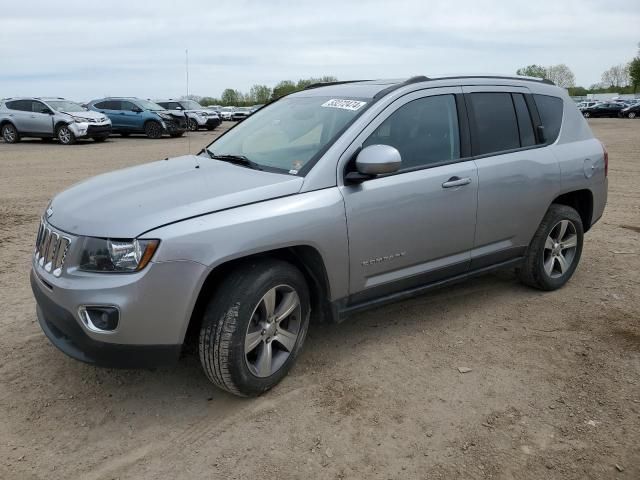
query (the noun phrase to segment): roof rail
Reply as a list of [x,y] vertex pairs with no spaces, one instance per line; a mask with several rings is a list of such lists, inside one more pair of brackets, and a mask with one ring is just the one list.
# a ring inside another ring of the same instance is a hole
[[344,81],[323,82],[319,82],[311,84],[305,87],[304,90],[306,90],[327,86],[344,84],[353,83],[368,81],[369,80],[346,80]]
[[376,100],[381,98],[385,96],[391,92],[404,86],[416,83],[433,80],[433,79],[423,75],[417,75],[410,78],[402,82],[395,84],[391,85],[388,87],[376,93],[373,98]]
[[468,75],[456,75],[440,77],[433,78],[432,80],[444,80],[453,79],[474,78],[497,79],[529,81],[548,84],[551,85],[555,85],[554,82],[548,79],[538,78],[538,77],[511,75],[496,75],[470,74]]

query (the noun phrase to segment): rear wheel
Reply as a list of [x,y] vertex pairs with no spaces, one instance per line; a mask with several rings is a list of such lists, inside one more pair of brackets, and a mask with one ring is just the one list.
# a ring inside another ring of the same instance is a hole
[[628,112],[627,117],[631,119],[635,118],[636,116],[636,112]]
[[162,125],[158,122],[151,120],[146,123],[144,127],[145,133],[148,137],[154,139],[158,139],[162,137],[163,133],[163,129]]
[[71,130],[68,125],[63,125],[58,128],[57,133],[57,138],[60,143],[64,145],[71,145],[76,142],[76,138],[74,134]]
[[197,131],[199,127],[197,122],[195,119],[189,118],[188,121],[188,129],[191,131]]
[[2,137],[6,143],[16,143],[20,140],[20,136],[17,130],[13,124],[8,123],[3,125],[1,131]]
[[575,209],[565,205],[553,204],[547,212],[531,242],[526,255],[524,264],[520,270],[519,275],[522,282],[530,286],[543,290],[554,290],[560,288],[570,279],[578,265],[582,252],[584,232],[581,218]]
[[591,115],[590,112],[583,112],[583,116],[586,118],[590,118]]
[[299,270],[289,263],[279,260],[263,259],[246,264],[230,274],[206,307],[199,338],[199,356],[207,377],[219,387],[240,396],[256,396],[271,388],[284,378],[292,366],[303,344],[307,332],[310,310],[309,293],[304,277]]

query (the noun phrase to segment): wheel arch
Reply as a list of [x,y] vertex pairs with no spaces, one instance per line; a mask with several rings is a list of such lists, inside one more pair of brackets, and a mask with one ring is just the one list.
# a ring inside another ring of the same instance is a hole
[[555,198],[552,203],[565,205],[574,208],[579,214],[583,224],[583,228],[585,233],[591,228],[593,212],[593,193],[588,189],[582,189],[565,193]]
[[6,125],[9,124],[11,125],[17,130],[15,123],[8,119],[3,119],[5,120],[0,121],[0,129]]
[[204,310],[213,293],[230,271],[245,263],[262,258],[272,258],[286,261],[297,267],[302,273],[307,281],[311,302],[311,320],[316,322],[337,320],[337,316],[330,303],[330,285],[323,257],[317,249],[308,245],[297,245],[257,253],[229,260],[213,268],[208,274],[200,289],[189,320],[184,340],[184,344],[192,344],[198,337]]
[[55,123],[53,131],[54,136],[55,135],[57,135],[58,130],[61,126],[70,125],[71,122],[63,120],[59,120],[59,121]]

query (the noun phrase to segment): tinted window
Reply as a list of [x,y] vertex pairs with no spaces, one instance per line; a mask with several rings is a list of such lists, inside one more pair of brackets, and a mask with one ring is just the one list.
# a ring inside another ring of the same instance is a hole
[[541,120],[543,126],[544,126],[547,143],[553,143],[557,138],[561,127],[563,111],[563,100],[557,97],[536,94],[534,97]]
[[31,104],[31,111],[35,113],[48,113],[50,110],[46,105],[41,102],[37,101],[32,101]]
[[496,92],[484,93],[469,93],[466,96],[471,105],[472,141],[473,155],[479,155],[519,148],[520,144],[517,120],[512,99],[509,93]]
[[12,101],[6,102],[7,109],[8,108],[13,110],[24,111],[32,111],[31,102],[30,100],[15,100],[17,101]]
[[454,95],[442,95],[422,98],[408,103],[397,110],[392,114],[381,124],[377,128],[365,142],[362,147],[377,144],[391,145],[397,149],[401,155],[403,169],[449,161],[460,158],[458,122],[455,99]]
[[126,101],[121,101],[120,110],[127,111],[133,111],[134,107],[135,109],[136,107],[132,102]]
[[95,108],[109,110],[119,110],[120,108],[120,101],[103,101],[95,104],[94,105]]
[[522,147],[533,146],[536,142],[531,117],[523,94],[512,94],[518,122],[518,127],[520,135],[520,142]]

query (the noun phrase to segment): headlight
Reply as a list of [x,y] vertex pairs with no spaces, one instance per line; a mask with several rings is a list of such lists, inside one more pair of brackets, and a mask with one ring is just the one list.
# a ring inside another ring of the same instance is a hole
[[87,123],[91,121],[91,119],[80,117],[72,116],[73,121],[77,123]]
[[153,256],[159,244],[159,240],[140,240],[136,239],[128,240],[85,237],[84,240],[79,268],[80,270],[96,272],[133,272],[142,270],[149,262]]

